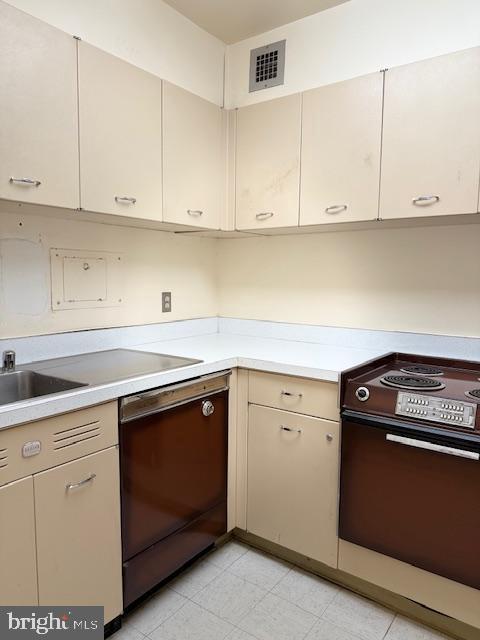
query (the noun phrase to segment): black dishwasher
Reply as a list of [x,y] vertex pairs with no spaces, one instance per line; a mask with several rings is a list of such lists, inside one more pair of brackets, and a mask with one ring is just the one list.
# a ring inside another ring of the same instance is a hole
[[227,529],[227,458],[228,436],[228,383],[230,372],[223,372],[124,398],[120,402],[120,440],[124,608],[128,606],[214,543]]

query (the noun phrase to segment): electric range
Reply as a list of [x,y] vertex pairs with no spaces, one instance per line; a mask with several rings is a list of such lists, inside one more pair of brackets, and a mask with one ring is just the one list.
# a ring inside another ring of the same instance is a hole
[[480,555],[479,551],[480,511],[479,507],[480,487],[480,363],[476,362],[392,353],[345,372],[341,376],[341,406],[342,436],[339,535],[341,539],[476,589],[480,589]]

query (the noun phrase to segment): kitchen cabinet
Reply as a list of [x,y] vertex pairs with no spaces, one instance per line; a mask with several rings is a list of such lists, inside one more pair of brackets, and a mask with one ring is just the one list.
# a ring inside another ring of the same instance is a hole
[[38,569],[39,605],[100,605],[105,607],[105,621],[110,620],[118,615],[119,590],[121,583],[120,542],[119,538],[120,524],[118,448],[113,447],[40,473],[34,476]]
[[[33,479],[29,477],[0,487],[0,562],[1,571],[0,590],[0,602],[2,606],[9,605],[20,605],[28,606],[38,604],[35,535]],[[7,460],[0,450],[0,466],[3,460]]]
[[480,47],[477,47],[388,70],[385,77],[384,117],[380,209],[380,217],[384,219],[469,213],[478,212],[480,161]]
[[247,485],[247,531],[292,550],[333,567],[337,567],[337,522],[339,439],[338,423],[252,404],[249,408],[248,422]]
[[0,198],[9,200],[76,209],[79,205],[78,160],[77,82],[76,73],[76,40],[69,35],[0,1]]
[[311,225],[377,219],[378,213],[383,87],[383,73],[376,73],[304,92],[303,96],[301,174],[300,225]]
[[301,114],[302,94],[298,94],[252,105],[239,109],[237,113],[236,166],[236,228],[240,230],[249,230],[298,226],[300,175]]
[[84,42],[79,42],[78,80],[79,84],[80,170],[81,208],[89,211],[161,221],[162,217],[162,167],[161,96],[162,86],[159,78]]
[[220,227],[221,212],[225,205],[225,183],[226,179],[225,162],[225,138],[223,110],[216,105],[170,83],[164,81],[163,88],[163,168],[164,190],[164,221],[197,227],[216,229]]
[[105,624],[122,613],[120,494],[118,450],[118,410],[116,401],[0,431],[0,565],[3,571],[0,586],[0,602],[13,604],[68,605],[100,605],[105,607]]

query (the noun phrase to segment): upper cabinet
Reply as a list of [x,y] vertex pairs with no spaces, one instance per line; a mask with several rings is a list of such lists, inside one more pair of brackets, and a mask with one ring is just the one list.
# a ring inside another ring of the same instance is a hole
[[380,210],[380,218],[399,218],[468,213],[478,212],[480,161],[480,48],[475,48],[392,69],[386,72]]
[[76,58],[76,39],[2,2],[0,6],[0,198],[75,209],[79,206],[78,183],[78,136]]
[[297,226],[299,210],[300,162],[301,128],[301,93],[241,108],[237,114],[236,169],[236,228],[242,230]]
[[222,210],[225,206],[225,139],[223,110],[216,105],[203,99],[168,82],[164,82],[163,89],[163,169],[164,191],[164,221],[205,228],[219,229]]
[[378,213],[382,116],[383,73],[376,73],[305,92],[303,99],[301,176],[300,225],[306,225],[377,219]]
[[155,220],[162,220],[162,184],[161,79],[83,42],[79,42],[79,101],[81,206],[84,210]]

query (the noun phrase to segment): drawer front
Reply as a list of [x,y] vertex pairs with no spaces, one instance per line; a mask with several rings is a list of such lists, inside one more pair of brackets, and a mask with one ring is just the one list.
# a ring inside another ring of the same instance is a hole
[[116,402],[100,405],[0,431],[0,486],[16,480],[112,446],[118,443],[118,411]]
[[251,371],[249,375],[249,402],[252,403],[323,418],[335,421],[339,419],[338,396],[338,384],[336,383]]

